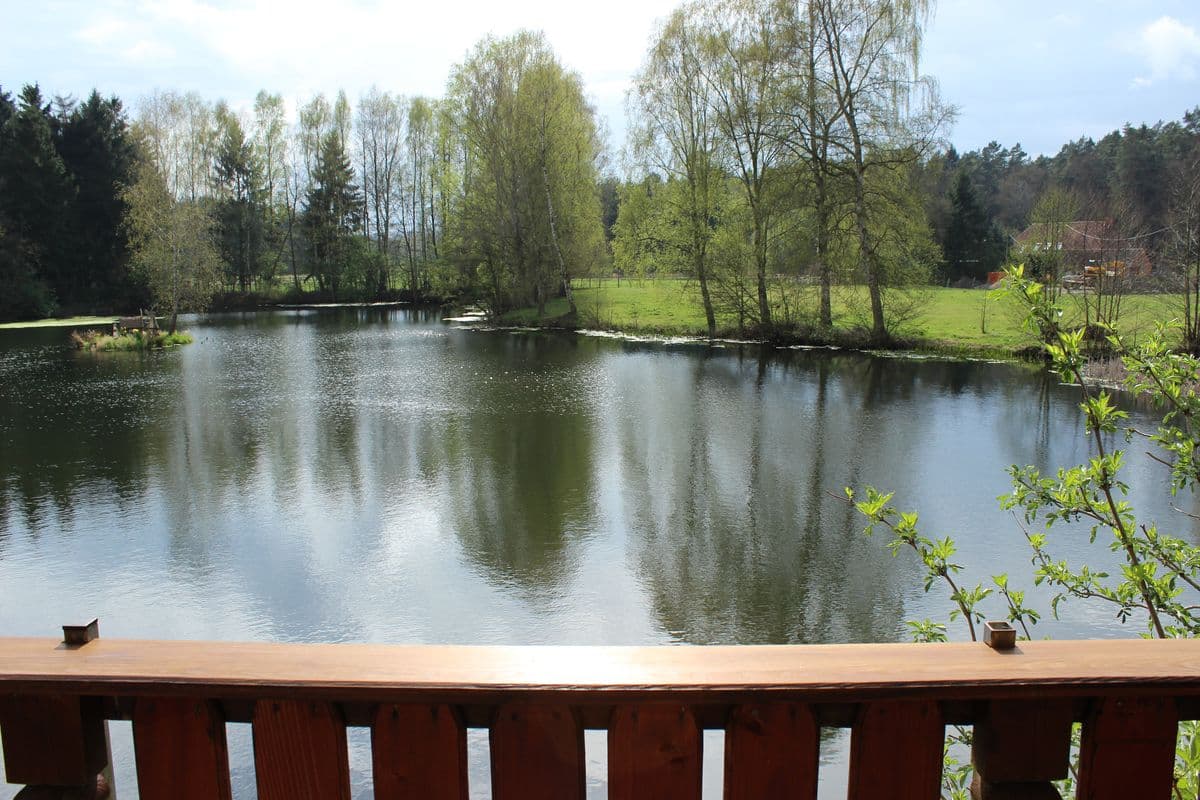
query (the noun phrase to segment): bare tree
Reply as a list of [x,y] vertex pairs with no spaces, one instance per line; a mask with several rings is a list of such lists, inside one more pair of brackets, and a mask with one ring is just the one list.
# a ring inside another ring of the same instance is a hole
[[366,210],[365,218],[369,229],[368,234],[376,245],[380,266],[376,288],[382,294],[390,285],[391,233],[395,211],[393,206],[401,174],[404,131],[404,104],[402,99],[373,88],[359,100],[357,126]]

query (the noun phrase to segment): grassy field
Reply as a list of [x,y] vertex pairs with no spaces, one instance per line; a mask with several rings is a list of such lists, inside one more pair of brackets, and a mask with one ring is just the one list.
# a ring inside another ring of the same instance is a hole
[[[996,354],[1014,353],[1035,344],[1033,337],[1022,328],[1023,313],[1014,300],[996,291],[928,287],[913,294],[909,302],[914,312],[913,318],[900,327],[899,334],[920,349]],[[638,281],[582,281],[574,288],[579,315],[576,325],[629,332],[704,336],[706,327],[697,286],[691,281],[665,279]],[[1168,295],[1131,295],[1123,298],[1119,327],[1125,334],[1135,336],[1152,329],[1155,322],[1175,316],[1175,298]],[[834,338],[854,339],[854,332],[867,324],[868,299],[864,287],[843,287],[833,292]],[[539,319],[534,309],[523,309],[506,315],[504,322],[529,325],[544,324],[567,314],[566,300],[556,299],[547,305],[545,318]],[[814,287],[798,289],[791,301],[801,318],[816,319],[817,291]],[[1083,320],[1079,297],[1067,295],[1062,300],[1068,322]],[[718,315],[718,325],[723,335],[736,336],[734,320]]]
[[66,318],[52,318],[32,321],[4,323],[0,325],[0,330],[9,329],[43,328],[50,327],[111,326],[115,320],[115,316],[81,316]]

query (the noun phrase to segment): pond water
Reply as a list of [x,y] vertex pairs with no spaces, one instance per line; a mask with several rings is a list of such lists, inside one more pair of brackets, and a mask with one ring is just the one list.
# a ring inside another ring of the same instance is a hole
[[[196,344],[152,354],[88,354],[69,350],[64,330],[0,331],[0,630],[5,635],[54,635],[59,624],[100,617],[104,636],[277,641],[518,644],[819,643],[903,640],[905,619],[947,616],[944,592],[924,593],[914,557],[891,557],[883,534],[865,538],[861,519],[836,497],[846,485],[894,489],[898,506],[920,510],[927,534],[955,535],[970,583],[1004,571],[1026,585],[1030,555],[1015,521],[997,507],[1009,464],[1072,465],[1088,456],[1074,389],[1029,366],[634,341],[559,333],[473,330],[443,322],[435,311],[368,308],[207,316],[188,321]],[[1138,510],[1180,528],[1170,503],[1196,512],[1195,498],[1167,496],[1164,471],[1133,447],[1127,477]],[[1128,636],[1107,610],[1074,604],[1034,631],[1058,637]],[[1054,541],[1071,563],[1111,564],[1107,549],[1066,528]],[[246,729],[230,734],[239,797],[253,796]],[[603,796],[603,737],[588,736],[590,780],[595,796]],[[472,733],[472,780],[486,797],[486,763],[480,735]],[[355,784],[365,784],[370,758],[363,732],[353,733]],[[828,746],[832,787],[844,745],[834,736]],[[127,763],[127,731],[114,724],[117,761]],[[1153,414],[1130,406],[1136,427],[1153,429]],[[134,797],[132,774],[117,774],[120,797]],[[713,747],[706,771],[719,774],[720,751]]]

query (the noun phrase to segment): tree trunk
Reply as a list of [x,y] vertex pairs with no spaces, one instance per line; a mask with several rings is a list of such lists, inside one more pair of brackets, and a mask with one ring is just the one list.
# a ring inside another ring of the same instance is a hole
[[820,283],[819,325],[823,328],[828,329],[832,328],[831,289],[832,271],[828,256],[830,235],[829,226],[829,212],[824,181],[818,179],[815,202],[817,228],[816,259]]
[[766,234],[764,230],[759,210],[755,207],[754,214],[754,243],[757,278],[757,293],[760,316],[760,326],[765,333],[772,328],[772,321],[766,282],[767,260]]
[[695,270],[699,283],[706,321],[709,339],[715,338],[716,332],[715,316],[708,284],[705,253],[704,249],[697,249],[695,256]]
[[860,270],[866,275],[871,307],[872,319],[871,341],[878,344],[887,341],[888,335],[885,323],[882,301],[881,280],[876,261],[872,256],[869,229],[868,231],[864,179],[861,168],[856,170],[855,191],[855,220],[858,234]]
[[[563,290],[569,306],[569,313],[573,316],[577,315],[577,310],[571,286],[571,282],[559,244],[555,211],[550,190],[547,163],[547,150],[545,142],[545,134],[543,129],[542,134],[542,157],[541,162],[543,181],[553,249],[555,253]],[[541,309],[544,304],[544,299],[539,304],[539,316],[541,316]]]

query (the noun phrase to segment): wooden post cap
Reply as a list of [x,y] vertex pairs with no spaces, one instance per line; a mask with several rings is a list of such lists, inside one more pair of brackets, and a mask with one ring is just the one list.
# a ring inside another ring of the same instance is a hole
[[85,625],[62,625],[64,643],[70,645],[83,645],[99,637],[98,618],[95,618]]
[[990,647],[997,650],[1009,650],[1015,648],[1016,638],[1016,629],[1009,623],[1005,621],[985,621],[984,626],[984,641]]

